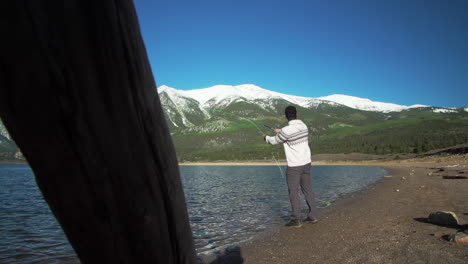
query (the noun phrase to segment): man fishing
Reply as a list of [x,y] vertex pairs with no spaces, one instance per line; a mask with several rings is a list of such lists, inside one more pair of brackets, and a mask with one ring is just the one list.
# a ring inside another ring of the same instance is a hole
[[288,120],[288,125],[280,129],[272,129],[277,135],[272,137],[264,134],[263,139],[268,143],[273,145],[281,143],[284,144],[284,148],[288,165],[286,173],[289,196],[293,213],[290,221],[285,225],[289,227],[301,227],[299,191],[299,184],[306,200],[309,210],[306,218],[302,222],[307,223],[314,223],[318,222],[317,217],[317,212],[314,193],[312,189],[310,177],[311,159],[311,153],[308,144],[308,128],[301,120],[297,119],[297,112],[295,106],[288,106],[285,110],[285,115]]

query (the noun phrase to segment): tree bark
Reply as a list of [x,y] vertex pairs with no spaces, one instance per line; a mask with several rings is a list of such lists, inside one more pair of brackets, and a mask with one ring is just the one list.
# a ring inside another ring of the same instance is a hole
[[10,134],[21,149],[33,171],[45,199],[80,259],[84,263],[195,263],[195,252],[175,151],[162,109],[140,32],[137,17],[131,0],[87,0],[45,1],[9,0],[2,2],[1,10],[0,115]]

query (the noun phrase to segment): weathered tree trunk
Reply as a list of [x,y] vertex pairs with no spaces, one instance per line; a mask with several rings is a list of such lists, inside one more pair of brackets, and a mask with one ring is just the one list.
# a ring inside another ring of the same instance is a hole
[[89,0],[43,1],[9,0],[2,2],[0,9],[1,46],[0,53],[0,115],[13,138],[22,150],[36,177],[36,181],[51,209],[83,263],[190,263],[195,261],[194,247],[174,148],[165,120],[140,32],[132,0]]

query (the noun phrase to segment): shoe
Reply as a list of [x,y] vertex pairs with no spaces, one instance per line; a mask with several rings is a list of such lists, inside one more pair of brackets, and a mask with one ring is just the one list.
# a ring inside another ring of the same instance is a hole
[[296,220],[292,220],[284,226],[289,227],[300,227],[303,225],[299,222],[301,221]]
[[313,218],[308,217],[302,221],[305,223],[312,224],[314,224],[318,222],[318,221],[317,219],[313,219]]

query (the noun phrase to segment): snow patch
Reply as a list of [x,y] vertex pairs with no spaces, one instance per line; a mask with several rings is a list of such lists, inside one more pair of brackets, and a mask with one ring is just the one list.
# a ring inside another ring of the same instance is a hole
[[175,127],[179,127],[174,121],[170,120]]
[[208,106],[214,104],[226,105],[238,98],[242,98],[246,101],[252,101],[260,99],[266,100],[277,99],[283,99],[303,107],[307,107],[313,103],[321,101],[314,98],[305,97],[289,95],[267,90],[252,84],[245,84],[243,85],[234,86],[224,85],[218,85],[207,88],[184,91],[178,90],[181,94],[192,98],[198,101],[201,106]]
[[390,103],[379,102],[370,100],[370,99],[338,94],[328,96],[322,97],[318,97],[317,99],[330,101],[337,103],[356,109],[368,111],[383,112],[383,113],[396,112],[406,110],[411,108],[428,107],[424,105],[417,105],[407,106]]
[[[434,109],[433,112],[438,113],[456,113],[457,111],[452,109],[440,108],[436,109]],[[466,108],[465,109],[466,111]]]
[[415,104],[417,105],[412,105],[407,108],[427,108],[432,106],[425,105]]

